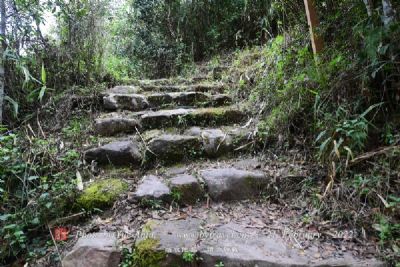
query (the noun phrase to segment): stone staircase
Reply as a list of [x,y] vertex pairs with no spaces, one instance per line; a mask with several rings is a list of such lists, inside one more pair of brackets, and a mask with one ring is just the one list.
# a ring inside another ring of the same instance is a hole
[[[134,86],[118,86],[104,93],[104,109],[109,112],[100,115],[95,121],[95,131],[100,136],[99,145],[86,151],[85,158],[88,163],[95,162],[102,165],[126,166],[142,170],[143,176],[128,194],[127,201],[144,212],[155,203],[178,203],[185,212],[185,217],[165,218],[157,216],[140,227],[140,234],[134,237],[136,266],[238,266],[283,266],[385,266],[382,262],[372,258],[364,258],[351,251],[332,251],[328,253],[321,251],[329,241],[322,239],[315,240],[315,246],[302,246],[301,235],[305,235],[304,229],[293,229],[286,234],[274,227],[275,223],[286,225],[291,219],[282,214],[269,216],[268,208],[259,204],[252,204],[233,215],[229,213],[276,191],[276,180],[289,182],[308,175],[300,165],[292,164],[290,168],[263,168],[269,164],[246,157],[253,142],[253,129],[247,125],[248,116],[225,92],[224,84],[207,81],[203,76],[192,80],[178,79],[173,81],[166,79],[143,81]],[[120,251],[116,245],[118,241],[116,236],[103,233],[80,239],[63,260],[63,267],[74,266],[118,266]],[[130,215],[134,210],[128,209],[121,217]],[[129,229],[130,218],[122,228]],[[314,238],[319,234],[313,231]]]

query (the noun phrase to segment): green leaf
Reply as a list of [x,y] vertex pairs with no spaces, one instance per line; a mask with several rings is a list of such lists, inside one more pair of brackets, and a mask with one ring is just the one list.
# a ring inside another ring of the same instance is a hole
[[38,97],[39,101],[41,102],[45,93],[47,88],[45,87],[47,86],[42,86],[42,88],[40,90]]
[[41,75],[41,79],[44,86],[46,85],[47,76],[46,73],[44,66],[44,64],[42,64]]
[[40,224],[40,222],[39,218],[35,217],[31,222],[32,224],[36,225]]
[[4,99],[5,100],[9,102],[13,107],[13,113],[16,118],[18,115],[19,108],[19,104],[14,100],[8,96],[5,96]]
[[385,103],[383,102],[379,103],[378,103],[370,106],[365,112],[360,115],[360,119],[361,118],[365,117],[368,113],[377,107],[382,105],[383,104]]
[[326,147],[328,144],[332,139],[331,137],[327,138],[320,146],[320,153],[322,153],[326,148]]
[[5,214],[0,216],[0,221],[5,221],[10,217],[11,217],[13,216],[9,214]]
[[315,141],[317,144],[319,142],[321,138],[325,135],[327,131],[325,130],[321,132],[320,132]]

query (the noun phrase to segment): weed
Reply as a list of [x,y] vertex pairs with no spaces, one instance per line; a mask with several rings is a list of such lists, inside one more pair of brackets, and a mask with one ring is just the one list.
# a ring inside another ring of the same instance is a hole
[[141,200],[141,206],[145,207],[149,207],[149,208],[157,210],[162,208],[162,202],[161,200],[153,199],[147,199],[145,198]]
[[192,252],[186,251],[188,252],[183,252],[182,257],[182,259],[186,262],[190,263],[194,262],[195,258],[195,254]]
[[173,201],[179,203],[182,197],[182,193],[179,189],[175,188],[174,187],[171,193]]

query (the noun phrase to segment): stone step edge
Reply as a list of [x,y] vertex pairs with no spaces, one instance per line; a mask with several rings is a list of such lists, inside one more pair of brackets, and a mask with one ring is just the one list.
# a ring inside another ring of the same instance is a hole
[[103,136],[111,136],[120,133],[135,133],[139,130],[146,130],[173,127],[204,126],[213,126],[230,125],[243,122],[247,116],[245,112],[233,106],[225,106],[227,107],[207,108],[196,108],[186,109],[182,108],[176,109],[164,109],[157,111],[153,111],[149,110],[140,112],[116,112],[104,114],[95,119],[94,126],[96,133]]
[[123,166],[130,165],[138,167],[150,167],[156,163],[169,164],[202,157],[209,158],[217,158],[221,156],[242,152],[247,148],[243,146],[252,141],[252,133],[251,129],[233,128],[223,129],[202,129],[198,127],[193,127],[188,129],[182,134],[168,134],[155,130],[146,132],[135,136],[130,139],[125,138],[120,140],[112,141],[98,147],[91,148],[86,150],[84,157],[87,162],[95,161],[101,164],[113,164],[119,166]]
[[123,94],[113,93],[103,96],[103,105],[106,110],[114,111],[119,110],[123,110],[140,111],[148,109],[161,109],[166,107],[181,106],[192,106],[207,107],[211,106],[215,107],[226,106],[232,104],[232,98],[225,94],[208,94],[197,92],[188,92],[186,93],[155,93],[147,95],[141,94]]
[[374,258],[370,259],[354,257],[350,252],[345,252],[340,255],[331,255],[325,259],[314,259],[311,251],[299,249],[289,246],[282,236],[278,233],[267,233],[232,222],[220,224],[210,224],[205,220],[190,217],[182,220],[150,220],[143,224],[134,248],[141,254],[141,249],[146,248],[146,255],[158,255],[157,260],[151,263],[157,266],[185,266],[184,255],[189,253],[193,254],[193,263],[201,266],[212,267],[217,265],[221,266],[261,267],[274,266],[279,267],[296,266],[294,267],[319,266],[330,267],[343,266],[362,267],[366,266],[373,267],[382,267],[387,265]]

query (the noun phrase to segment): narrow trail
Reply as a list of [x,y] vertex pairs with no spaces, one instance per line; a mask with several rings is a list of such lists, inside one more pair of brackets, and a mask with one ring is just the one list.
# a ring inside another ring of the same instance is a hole
[[223,84],[200,77],[191,79],[168,80],[164,79],[141,81],[136,86],[117,86],[104,93],[104,112],[94,122],[101,146],[89,149],[85,155],[87,162],[96,162],[103,168],[131,167],[140,173],[139,181],[132,180],[125,198],[115,203],[113,213],[96,218],[88,225],[87,232],[100,232],[81,238],[63,259],[63,267],[82,266],[118,266],[121,253],[115,243],[129,246],[136,244],[135,259],[139,266],[343,266],[385,266],[373,257],[373,245],[361,240],[354,228],[342,230],[321,226],[317,228],[306,222],[303,212],[304,208],[288,205],[283,201],[272,204],[265,200],[278,193],[285,194],[299,186],[304,177],[311,175],[308,167],[301,163],[272,160],[254,153],[252,148],[254,129],[246,123],[250,118],[230,96],[224,93],[226,88]]

